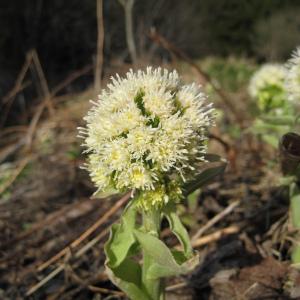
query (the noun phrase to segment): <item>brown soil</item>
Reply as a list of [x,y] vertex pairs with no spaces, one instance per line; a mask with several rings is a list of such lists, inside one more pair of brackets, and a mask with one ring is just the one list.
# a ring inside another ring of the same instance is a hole
[[[4,159],[17,170],[24,158],[28,157],[28,162],[17,178],[3,191],[0,202],[0,299],[113,299],[124,298],[110,282],[104,272],[103,265],[104,259],[103,244],[107,238],[106,228],[119,217],[120,210],[108,218],[77,246],[67,249],[62,258],[39,271],[43,263],[69,245],[113,207],[118,199],[89,199],[94,189],[86,172],[78,167],[83,164],[83,157],[78,154],[80,150],[76,127],[81,123],[81,118],[88,106],[86,101],[79,100],[62,104],[54,118],[46,118],[39,125],[35,133],[32,147],[30,151],[19,148]],[[273,156],[276,163],[276,153],[262,145],[252,137],[246,134],[235,141],[221,132],[214,130],[213,135],[222,137],[228,144],[227,148],[214,137],[209,148],[227,158],[230,163],[224,175],[204,189],[199,197],[196,210],[189,209],[186,202],[182,214],[188,225],[191,236],[200,228],[234,201],[241,202],[231,213],[209,228],[203,235],[208,237],[216,231],[233,226],[238,229],[232,234],[225,234],[201,244],[197,249],[202,260],[196,270],[189,276],[173,279],[167,282],[167,286],[173,286],[179,282],[184,284],[168,293],[168,299],[300,299],[300,274],[289,266],[290,231],[288,221],[288,202],[285,190],[276,186],[279,172],[274,165],[270,168],[265,162]],[[1,142],[1,154],[10,146],[17,142],[24,133],[14,133]],[[166,238],[171,244],[176,241],[166,233]],[[89,99],[89,95],[85,94],[78,98]],[[81,251],[85,245],[87,251]]]

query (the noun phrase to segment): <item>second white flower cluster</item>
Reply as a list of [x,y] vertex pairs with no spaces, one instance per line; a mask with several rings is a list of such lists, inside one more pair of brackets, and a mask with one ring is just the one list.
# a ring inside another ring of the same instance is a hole
[[258,100],[258,105],[260,109],[265,111],[269,108],[277,108],[282,107],[287,100],[294,104],[300,103],[300,47],[292,54],[292,58],[285,65],[277,64],[265,64],[254,74],[250,82],[249,88],[249,92],[252,97],[253,98]]

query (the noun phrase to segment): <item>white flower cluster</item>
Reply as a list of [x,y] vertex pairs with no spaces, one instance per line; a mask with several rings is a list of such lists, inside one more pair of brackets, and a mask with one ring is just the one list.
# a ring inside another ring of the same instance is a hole
[[84,119],[87,123],[86,128],[80,128],[80,133],[85,139],[85,146],[89,157],[87,167],[93,181],[100,191],[113,188],[120,191],[131,189],[136,190],[153,191],[173,180],[179,173],[181,182],[194,169],[197,162],[204,160],[203,156],[205,152],[206,128],[213,124],[212,115],[213,108],[205,103],[206,97],[196,85],[182,85],[176,71],[169,72],[160,68],[154,69],[148,67],[146,71],[128,72],[125,78],[120,78],[118,74],[108,86],[108,90],[103,90],[99,98]]
[[279,90],[284,91],[285,87],[284,84],[286,76],[286,71],[285,67],[279,64],[265,64],[255,73],[251,79],[249,86],[249,92],[252,98],[258,98],[260,93],[266,89],[272,87],[276,88]]
[[292,58],[288,61],[287,66],[287,73],[286,84],[289,97],[289,99],[295,103],[299,104],[300,100],[300,48],[299,46],[293,54],[292,53]]

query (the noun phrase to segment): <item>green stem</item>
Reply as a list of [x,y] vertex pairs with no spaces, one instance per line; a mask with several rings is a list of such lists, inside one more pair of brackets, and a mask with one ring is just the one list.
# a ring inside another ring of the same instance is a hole
[[[162,280],[158,279],[151,279],[147,278],[148,270],[153,263],[153,258],[149,255],[144,252],[143,253],[142,279],[142,281],[145,289],[153,300],[163,300],[164,298],[163,287]],[[154,235],[154,236],[159,237],[160,230],[161,216],[161,211],[153,209],[143,213],[143,225],[146,231],[147,232]]]

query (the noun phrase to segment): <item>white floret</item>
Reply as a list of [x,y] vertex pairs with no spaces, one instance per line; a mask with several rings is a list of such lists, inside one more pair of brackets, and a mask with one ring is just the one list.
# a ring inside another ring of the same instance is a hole
[[300,100],[300,48],[299,46],[293,54],[292,53],[292,57],[288,62],[287,67],[288,71],[287,73],[286,84],[289,97],[290,100],[298,104],[299,104]]
[[255,73],[251,79],[249,87],[249,91],[250,95],[254,98],[257,98],[260,92],[264,89],[268,87],[273,86],[277,87],[280,89],[284,90],[284,83],[286,75],[286,71],[285,67],[279,64],[265,64]]
[[[206,104],[206,97],[197,85],[181,85],[177,71],[169,72],[160,68],[154,69],[148,67],[146,71],[128,72],[125,78],[116,75],[101,94],[85,118],[87,124],[85,128],[80,128],[80,135],[84,136],[86,151],[89,157],[87,167],[93,181],[99,190],[104,190],[111,187],[118,190],[154,190],[164,183],[160,180],[165,180],[166,176],[172,176],[177,173],[183,178],[187,172],[195,169],[194,165],[203,159],[206,148],[204,142],[206,138],[205,132],[207,128],[213,124],[212,107]],[[168,195],[164,195],[161,200],[169,199]],[[159,201],[155,198],[153,205]]]

